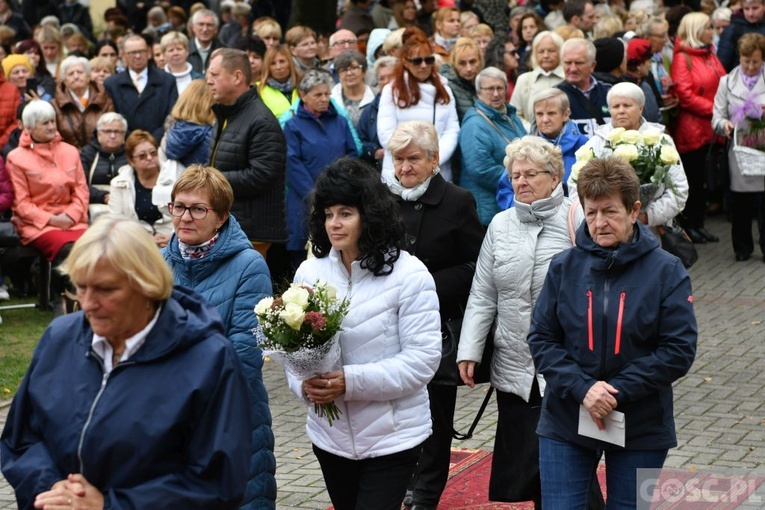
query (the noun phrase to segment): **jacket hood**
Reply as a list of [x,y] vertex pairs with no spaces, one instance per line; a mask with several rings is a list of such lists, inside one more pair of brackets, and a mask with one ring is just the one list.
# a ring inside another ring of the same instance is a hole
[[317,120],[315,119],[332,118],[337,117],[338,113],[337,109],[333,101],[329,101],[328,107],[327,111],[321,113],[318,117],[307,110],[302,100],[297,108],[296,115],[302,118],[312,119]]
[[[680,39],[677,39],[674,46],[673,51],[674,55],[677,55],[679,53],[685,53],[691,56],[698,56],[703,57],[711,55],[713,53],[713,49],[712,45],[708,45],[700,48],[696,48],[692,47],[687,44],[680,41]],[[683,56],[678,58],[684,58]]]
[[600,260],[600,267],[595,266],[602,271],[627,264],[645,255],[651,251],[659,248],[659,242],[647,226],[640,221],[636,221],[632,236],[629,242],[620,244],[615,248],[602,247],[594,242],[590,235],[586,222],[582,222],[576,233],[576,246],[589,252]]
[[204,142],[208,140],[208,136],[212,129],[212,125],[205,125],[203,126],[183,120],[178,120],[167,132],[168,142],[180,143],[186,146],[193,146]]
[[50,142],[40,143],[34,142],[29,133],[26,129],[22,131],[21,136],[19,140],[19,147],[21,147],[33,149],[35,145],[40,146],[47,146],[51,147],[55,143],[64,141],[61,136],[57,131],[54,138]]
[[544,139],[560,147],[562,152],[566,153],[574,148],[580,138],[587,138],[586,136],[582,135],[574,122],[569,118],[564,125],[559,136],[555,138],[550,138],[539,132],[537,126],[533,131],[534,133]]
[[386,28],[376,28],[370,33],[366,48],[366,57],[369,69],[372,69],[376,60],[375,55],[376,50],[381,46],[382,46],[385,40],[391,32],[391,30]]

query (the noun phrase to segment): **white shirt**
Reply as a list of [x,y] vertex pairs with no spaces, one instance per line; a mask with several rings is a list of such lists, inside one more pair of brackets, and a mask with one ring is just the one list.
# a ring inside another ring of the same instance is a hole
[[131,79],[136,86],[137,89],[140,95],[145,88],[148,80],[148,67],[139,73],[137,73],[132,70],[128,69]]
[[[146,327],[133,336],[127,339],[125,343],[125,350],[119,362],[127,361],[144,343],[149,333],[156,323],[162,308],[160,305],[155,313],[154,317]],[[109,374],[114,368],[112,363],[113,353],[113,348],[106,338],[94,333],[92,341],[92,350],[103,359],[104,373]]]

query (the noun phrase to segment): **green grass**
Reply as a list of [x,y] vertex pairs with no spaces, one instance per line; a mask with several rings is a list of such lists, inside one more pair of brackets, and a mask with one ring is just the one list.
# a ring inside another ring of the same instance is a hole
[[[12,398],[15,394],[31,360],[34,349],[39,339],[53,317],[53,313],[32,308],[24,308],[24,309],[0,310],[0,315],[4,321],[0,325],[0,402]],[[0,301],[0,306],[34,302],[34,299]]]

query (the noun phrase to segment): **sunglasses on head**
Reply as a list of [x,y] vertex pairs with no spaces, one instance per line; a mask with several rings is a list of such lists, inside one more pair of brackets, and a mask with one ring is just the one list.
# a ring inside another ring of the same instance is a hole
[[407,58],[407,61],[411,63],[416,66],[420,66],[423,62],[428,65],[433,65],[435,62],[435,56],[431,56],[425,57],[421,57]]

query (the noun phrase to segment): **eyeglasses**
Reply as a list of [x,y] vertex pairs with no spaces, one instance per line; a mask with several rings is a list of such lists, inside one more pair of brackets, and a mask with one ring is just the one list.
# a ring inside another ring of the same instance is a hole
[[186,206],[182,203],[177,202],[168,203],[168,209],[171,215],[179,218],[183,216],[187,210],[193,220],[200,220],[205,219],[209,211],[213,211],[215,210],[201,205]]
[[97,130],[101,133],[102,133],[107,136],[121,136],[125,134],[126,132],[122,130],[100,129],[102,130]]
[[406,60],[415,66],[420,66],[424,63],[428,65],[433,65],[435,62],[435,56],[432,55],[427,57],[422,57],[406,58]]
[[506,89],[506,87],[502,86],[493,86],[491,87],[483,87],[479,88],[483,91],[486,91],[491,93],[492,94],[498,93],[501,94],[505,93]]
[[338,72],[341,73],[346,73],[351,71],[355,72],[361,70],[362,68],[361,66],[357,65],[353,66],[350,66]]
[[541,174],[550,174],[550,171],[542,170],[537,171],[535,170],[519,173],[511,173],[511,181],[518,181],[522,177],[527,180],[533,179],[534,178]]
[[152,158],[153,158],[157,157],[158,153],[157,149],[153,149],[146,152],[143,152],[138,154],[134,154],[133,157],[142,161],[146,160],[151,157]]
[[355,45],[358,43],[357,39],[346,39],[344,40],[340,40],[334,42],[330,45],[334,47],[337,46],[348,46]]

